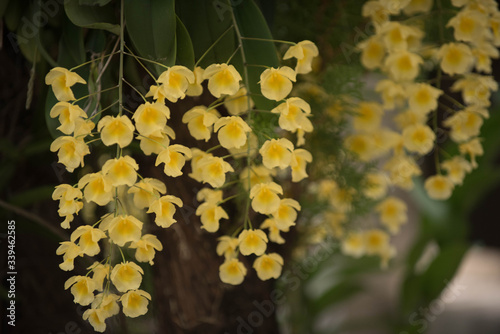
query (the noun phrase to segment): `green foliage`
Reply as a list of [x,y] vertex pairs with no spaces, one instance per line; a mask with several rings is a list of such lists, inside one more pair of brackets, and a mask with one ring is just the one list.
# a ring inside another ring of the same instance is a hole
[[[248,74],[248,90],[251,94],[257,108],[260,109],[267,109],[272,108],[273,102],[257,94],[260,92],[260,75],[263,71],[263,66],[272,67],[279,67],[279,61],[276,49],[274,43],[269,41],[249,40],[243,40],[242,45],[243,49],[239,52],[244,52],[246,63],[245,65],[249,65],[246,70]],[[273,37],[262,14],[256,4],[252,0],[248,0],[233,8],[234,14],[238,28],[242,37],[266,39],[272,39]],[[239,66],[237,68],[240,73],[245,73],[245,70]]]
[[111,1],[101,0],[90,1],[72,0],[66,0],[64,6],[67,17],[77,26],[84,28],[99,29],[106,30],[117,35],[119,34],[119,25],[114,14],[115,10],[115,6],[112,4],[107,4]]
[[[141,1],[125,0],[125,9],[126,29],[135,48],[142,57],[161,63],[167,66],[171,66],[175,64],[176,52],[176,33],[177,19],[175,13],[175,0],[147,0]],[[165,69],[155,66],[156,74],[158,75]]]

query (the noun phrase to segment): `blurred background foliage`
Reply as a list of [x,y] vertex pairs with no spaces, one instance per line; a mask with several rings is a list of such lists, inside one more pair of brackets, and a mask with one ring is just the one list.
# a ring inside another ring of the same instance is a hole
[[[89,333],[89,326],[81,320],[82,311],[73,304],[70,294],[61,292],[67,275],[58,268],[59,259],[54,254],[59,241],[69,238],[60,227],[56,206],[50,199],[54,186],[62,182],[75,182],[75,176],[67,173],[49,150],[50,143],[57,134],[56,121],[47,116],[56,99],[44,83],[45,74],[54,66],[72,67],[112,51],[119,31],[118,0],[0,0],[2,39],[0,54],[0,118],[0,218],[4,221],[16,218],[17,243],[19,334],[36,328],[46,332],[62,332],[71,323]],[[421,182],[409,196],[416,206],[415,234],[405,246],[407,250],[391,263],[388,271],[400,273],[396,282],[397,305],[374,317],[338,316],[347,301],[366,292],[366,278],[380,273],[379,260],[369,257],[354,259],[341,255],[335,238],[324,237],[317,243],[317,223],[312,218],[325,207],[303,185],[293,191],[301,196],[303,207],[296,234],[291,232],[285,248],[280,248],[289,258],[283,277],[265,289],[283,291],[286,298],[276,312],[282,333],[348,333],[353,332],[422,333],[421,328],[408,321],[410,315],[435,300],[453,277],[468,249],[474,244],[500,247],[496,202],[499,197],[500,171],[499,167],[500,129],[499,95],[495,93],[490,116],[482,130],[485,155],[478,159],[479,166],[448,201],[437,203],[426,198]],[[342,154],[342,139],[346,126],[345,119],[337,119],[328,114],[328,105],[338,103],[343,113],[368,94],[364,87],[367,79],[359,63],[354,46],[373,32],[359,13],[363,0],[260,0],[232,0],[235,15],[244,36],[296,41],[311,40],[319,46],[321,58],[313,74],[304,78],[295,88],[310,98],[315,128],[307,147],[316,158],[309,171],[313,182],[329,177],[357,189],[368,166],[358,166]],[[127,43],[137,55],[168,65],[180,64],[191,68],[205,54],[200,66],[226,61],[236,47],[227,0],[147,0],[141,1],[125,0]],[[278,52],[283,53],[285,45],[246,40],[245,46],[247,62],[271,66],[279,65]],[[150,80],[134,57],[127,57],[125,67],[127,80],[143,94]],[[116,84],[117,63],[112,61],[96,85],[75,87],[75,95],[82,96],[87,89],[92,93]],[[90,114],[114,103],[117,96],[110,94],[97,94],[80,105]],[[83,78],[97,78],[105,62],[97,61],[76,70]],[[369,215],[374,203],[362,199],[355,203],[351,221]],[[131,324],[122,318],[113,327],[123,333],[134,333],[134,326],[150,326],[148,320]],[[438,251],[422,268],[421,262],[430,245],[437,245]],[[142,100],[131,89],[127,103],[133,108]],[[250,77],[255,84],[249,91],[257,89],[258,69],[248,67]],[[320,86],[329,96],[320,98],[308,84]],[[232,61],[242,73],[241,55]],[[1,286],[2,308],[6,305],[6,290]],[[258,108],[269,108],[266,101],[256,99]],[[147,64],[148,69],[158,74],[159,67]],[[498,79],[499,65],[494,63],[494,76]],[[0,235],[2,254],[7,250]],[[268,120],[263,119],[263,126],[272,127]],[[3,270],[6,257],[2,256],[0,263]],[[104,149],[95,144],[94,150]]]

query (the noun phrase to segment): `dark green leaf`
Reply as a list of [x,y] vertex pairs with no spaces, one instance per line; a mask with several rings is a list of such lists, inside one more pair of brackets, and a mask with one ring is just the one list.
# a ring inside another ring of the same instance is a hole
[[0,18],[4,18],[3,17],[6,11],[7,7],[9,3],[9,0],[0,0]]
[[[22,1],[16,1],[12,0],[14,1],[10,1],[6,7],[3,19],[4,19],[7,29],[13,32],[17,30],[23,14],[23,10],[25,7]],[[33,27],[27,27],[23,29],[31,28]],[[24,35],[28,32],[23,32]],[[11,42],[13,41],[8,37]],[[7,36],[12,36],[11,34]]]
[[214,1],[210,0],[183,0],[176,3],[176,10],[180,19],[185,26],[190,36],[194,50],[195,59],[198,60],[205,54],[199,65],[204,68],[213,63],[222,63],[227,61],[235,49],[234,34],[233,30],[228,31],[216,44],[214,44],[228,29],[233,24],[230,9],[217,7],[222,1],[218,0]]
[[32,204],[38,201],[51,198],[51,196],[54,190],[54,186],[42,186],[24,191],[13,196],[9,199],[10,204],[15,205],[20,207],[24,207]]
[[83,28],[101,29],[106,30],[118,35],[119,33],[119,25],[114,14],[114,7],[110,4],[102,7],[96,6],[81,5],[78,0],[65,0],[65,11],[69,19],[76,25]]
[[176,64],[185,66],[194,71],[194,52],[192,42],[188,32],[181,20],[177,17],[177,23],[176,30],[177,34],[176,38],[177,48]]
[[[175,64],[176,50],[176,24],[175,5],[174,0],[143,0],[139,1],[129,0],[125,0],[125,10],[126,28],[136,50],[141,56],[163,64],[167,66],[171,66]],[[159,75],[164,69],[158,66],[154,68]]]
[[[246,0],[233,8],[234,13],[238,27],[242,36],[245,37],[265,39],[273,39],[268,26],[263,16],[258,7],[253,0]],[[280,64],[277,51],[273,42],[269,41],[243,40],[243,44],[244,52],[247,64],[252,65],[262,65],[270,67],[279,67]],[[260,86],[258,83],[260,80],[260,75],[264,70],[263,68],[254,66],[248,66],[248,71],[249,91],[254,94],[260,94]],[[255,96],[253,99],[258,109],[269,109],[274,107],[274,103],[263,97]]]
[[327,308],[335,304],[345,300],[362,290],[361,284],[350,281],[343,281],[333,286],[328,290],[320,297],[311,303],[310,312],[316,316]]
[[94,6],[94,5],[103,6],[111,2],[113,0],[79,0],[79,4],[81,5]]

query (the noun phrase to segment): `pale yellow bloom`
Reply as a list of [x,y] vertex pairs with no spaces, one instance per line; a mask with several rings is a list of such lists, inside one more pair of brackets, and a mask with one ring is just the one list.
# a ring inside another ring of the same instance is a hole
[[127,185],[130,186],[134,185],[137,179],[137,171],[139,167],[135,160],[129,156],[123,156],[117,159],[110,159],[104,163],[102,169],[102,173],[106,175],[113,186]]
[[151,205],[147,213],[156,213],[155,223],[161,227],[167,228],[177,221],[173,216],[176,210],[174,204],[182,208],[183,204],[181,199],[177,197],[170,195],[166,195],[154,201]]
[[236,250],[238,246],[238,238],[227,236],[222,236],[218,238],[218,242],[216,250],[216,253],[220,256],[224,255],[225,259],[229,259],[233,258],[237,256]]
[[281,230],[279,228],[276,223],[276,220],[273,218],[268,218],[264,220],[264,221],[260,226],[261,229],[269,229],[269,240],[276,243],[281,244],[285,243],[285,239],[282,238],[280,234]]
[[134,126],[130,120],[127,116],[123,115],[124,116],[111,117],[113,116],[105,116],[99,121],[97,129],[101,134],[101,139],[104,145],[109,146],[114,144],[118,144],[122,148],[127,146],[132,142],[133,136]]
[[492,73],[492,59],[496,59],[499,58],[500,54],[499,50],[493,45],[492,45],[490,41],[479,41],[473,46],[472,50],[475,60],[475,67],[478,72]]
[[436,136],[432,129],[426,125],[422,124],[414,124],[416,125],[411,125],[404,129],[402,134],[404,147],[409,151],[418,153],[423,155],[429,153],[433,149]]
[[360,102],[358,106],[354,111],[355,115],[353,118],[353,126],[356,131],[370,131],[375,129],[379,127],[380,125],[383,112],[382,106],[376,102]]
[[96,124],[90,119],[86,119],[79,117],[75,119],[75,124],[73,136],[75,137],[82,138],[82,139],[89,135],[90,135]]
[[385,199],[376,206],[375,210],[379,213],[379,217],[382,224],[387,227],[390,233],[394,234],[398,233],[401,224],[406,223],[408,219],[407,214],[407,207],[405,203],[401,200],[393,196],[390,196]]
[[368,17],[372,20],[376,27],[377,27],[389,20],[389,14],[390,14],[387,10],[380,2],[375,0],[371,0],[364,3],[362,9],[362,17]]
[[343,254],[358,258],[364,255],[366,249],[365,242],[363,234],[356,232],[351,232],[347,237],[342,240],[341,246],[341,250]]
[[353,198],[356,193],[355,189],[351,187],[336,187],[333,191],[329,198],[331,206],[335,208],[339,212],[343,213],[348,212],[352,209],[352,204]]
[[238,285],[242,283],[247,272],[247,270],[243,264],[238,259],[234,258],[230,258],[225,261],[219,268],[219,276],[222,282],[233,285]]
[[207,183],[216,188],[221,187],[225,183],[226,177],[226,173],[235,171],[230,164],[220,157],[210,156],[207,155],[198,161],[197,168],[201,168],[201,179],[203,183]]
[[387,176],[381,172],[370,172],[365,175],[364,184],[362,191],[365,196],[371,199],[379,199],[383,197],[387,194],[387,190],[389,181]]
[[381,67],[384,58],[386,54],[386,50],[383,41],[379,35],[374,35],[358,44],[357,46],[361,51],[361,63],[366,69],[372,70]]
[[239,249],[241,254],[246,256],[252,254],[259,256],[263,254],[266,251],[268,239],[266,235],[262,230],[258,229],[244,229],[240,234],[238,238],[239,245]]
[[60,242],[60,246],[57,248],[56,253],[58,255],[63,255],[63,262],[58,266],[65,271],[69,271],[74,269],[74,259],[79,256],[83,256],[83,253],[80,247],[73,242],[68,241]]
[[352,134],[354,135],[347,136],[344,141],[344,146],[350,151],[357,155],[360,160],[367,162],[373,159],[378,155],[375,149],[375,145],[371,136],[367,134]]
[[241,117],[237,116],[229,116],[220,118],[214,125],[214,131],[218,132],[218,139],[222,147],[227,149],[232,148],[240,148],[246,143],[247,139],[247,133],[252,131],[250,127]]
[[466,9],[461,11],[449,21],[446,27],[454,27],[454,36],[457,41],[475,42],[481,39],[484,35],[486,31],[487,22],[487,16],[480,12],[475,10],[468,10]]
[[419,65],[423,63],[423,60],[418,54],[409,52],[404,50],[400,50],[390,54],[385,60],[384,64],[386,67],[390,76],[393,80],[400,81],[409,81],[414,80],[419,73]]
[[312,63],[313,59],[319,55],[318,49],[314,43],[308,40],[304,40],[296,44],[297,45],[290,46],[283,57],[283,59],[289,59],[293,57],[297,59],[297,64],[295,69],[296,73],[300,74],[304,74],[308,73],[312,71]]
[[406,111],[398,113],[394,118],[394,120],[397,125],[401,130],[406,128],[412,125],[420,124],[424,124],[426,122],[427,118],[427,114],[416,112],[410,109],[406,110]]
[[123,313],[127,316],[133,318],[143,315],[147,313],[147,307],[151,298],[150,294],[142,290],[131,290],[124,294],[120,297],[120,301],[123,307]]
[[113,187],[109,178],[101,172],[96,173],[92,173],[84,175],[78,182],[78,188],[84,188],[84,196],[87,202],[93,201],[98,205],[103,206],[109,203],[113,198]]
[[310,106],[307,102],[300,98],[296,97],[292,97],[287,99],[277,107],[271,110],[272,113],[280,113],[279,121],[279,125],[282,129],[294,132],[300,128],[306,132],[310,132],[313,130],[313,126],[311,122],[308,118],[311,112]]
[[138,289],[142,281],[142,276],[144,273],[141,267],[134,262],[126,261],[121,263],[114,266],[110,276],[111,281],[114,285],[118,291],[123,292]]
[[471,163],[464,158],[460,156],[456,156],[452,158],[447,160],[446,160],[441,163],[441,167],[447,172],[447,176],[451,182],[452,182],[456,185],[460,185],[465,177],[466,173],[470,173],[472,171],[472,167]]
[[[103,291],[104,284],[104,280],[108,275],[110,272],[111,268],[109,264],[103,264],[96,261],[86,269],[91,270],[92,270],[93,276],[92,274],[92,278],[96,285],[96,290],[99,291]],[[95,297],[97,298],[99,295]],[[96,302],[96,300],[93,301]]]
[[150,266],[154,264],[153,260],[155,255],[155,250],[159,251],[163,250],[163,246],[156,236],[151,234],[144,234],[140,240],[132,242],[128,248],[136,249],[135,256],[136,260],[140,262],[149,262]]
[[272,215],[274,219],[277,228],[282,231],[288,231],[290,227],[295,225],[295,222],[297,218],[297,211],[301,211],[301,206],[296,200],[289,198],[282,198],[280,202],[278,209]]
[[428,13],[432,8],[433,4],[433,0],[411,0],[409,4],[404,8],[403,9],[404,14],[408,16],[411,16],[418,13]]
[[91,325],[96,332],[104,332],[106,329],[106,324],[105,322],[106,318],[103,310],[99,308],[98,309],[94,308],[90,308],[85,311],[82,316],[83,320],[88,320]]
[[490,105],[490,99],[491,91],[495,91],[498,90],[498,84],[492,76],[485,76],[477,74],[466,74],[464,77],[456,81],[451,88],[451,90],[456,91],[462,91],[462,96],[465,103],[478,106],[487,107]]
[[225,97],[224,101],[224,105],[230,115],[235,116],[239,115],[249,110],[253,109],[254,105],[253,101],[248,94],[246,87],[241,87],[234,95],[230,95]]
[[166,96],[164,95],[164,91],[162,86],[161,84],[159,85],[151,85],[149,90],[145,97],[153,97],[154,100],[159,103],[165,103],[165,100]]
[[459,74],[464,74],[470,71],[472,67],[474,62],[474,58],[470,47],[465,44],[461,43],[449,43],[441,46],[437,54],[437,56],[441,63],[440,64],[443,71],[450,75]]
[[170,109],[162,103],[157,102],[153,103],[146,102],[139,106],[132,117],[134,119],[137,130],[140,134],[147,137],[164,129],[166,125],[167,121],[170,117]]
[[61,67],[55,67],[49,71],[45,78],[45,85],[51,85],[55,96],[57,100],[63,102],[73,100],[75,100],[75,98],[71,88],[74,84],[79,83],[86,84],[86,81],[80,76],[76,73]]
[[364,232],[365,246],[366,254],[371,255],[380,254],[384,252],[389,244],[389,235],[385,232],[381,230],[377,229],[372,229]]
[[292,154],[294,147],[292,142],[285,138],[281,138],[279,139],[271,139],[266,141],[262,146],[259,151],[262,156],[263,165],[267,168],[271,169],[275,167],[279,167],[281,169],[287,168],[290,164],[292,159]]
[[450,134],[451,139],[456,142],[463,142],[468,140],[475,136],[479,135],[480,131],[483,121],[482,117],[472,111],[465,111],[460,111],[445,120],[443,124],[451,129]]
[[462,155],[466,155],[465,154],[469,155],[471,160],[471,164],[473,168],[477,168],[477,164],[476,159],[477,156],[482,156],[484,153],[481,143],[479,138],[474,138],[467,142],[459,145],[459,150]]
[[84,164],[84,156],[90,153],[88,146],[82,139],[76,139],[75,137],[67,136],[63,136],[55,139],[52,143],[50,147],[50,151],[54,152],[58,151],[58,162],[63,164],[69,172],[73,172],[75,168],[77,168],[81,165],[83,168]]
[[115,294],[111,293],[101,293],[96,295],[94,300],[91,306],[94,309],[98,309],[102,312],[101,314],[104,318],[108,318],[118,314],[120,310],[117,302],[119,298],[119,296]]
[[171,127],[166,126],[161,130],[153,133],[148,136],[144,136],[140,135],[135,138],[140,139],[140,147],[142,151],[143,151],[145,155],[158,154],[164,149],[170,145],[170,138],[175,139],[175,133]]
[[156,159],[155,165],[157,166],[162,163],[164,163],[164,173],[168,176],[176,177],[182,175],[182,171],[181,170],[185,164],[186,159],[190,159],[192,157],[191,150],[183,145],[175,144],[176,145],[171,145],[166,148],[159,153]]
[[[65,216],[73,214],[77,214],[82,208],[83,204],[79,199],[81,200],[83,195],[80,189],[72,187],[71,185],[65,184],[57,185],[52,195],[52,200],[59,200],[59,207],[58,214],[61,216]],[[70,228],[69,227],[64,228]]]
[[124,246],[128,242],[133,242],[138,241],[141,237],[143,223],[139,220],[133,216],[129,215],[120,215],[113,217],[110,215],[108,219],[104,219],[100,225],[100,229],[104,231],[108,230],[110,238],[113,242],[119,246]]
[[308,177],[306,170],[306,164],[312,162],[313,159],[311,153],[304,149],[296,149],[292,151],[292,156],[290,164],[291,169],[292,173],[292,182],[298,182],[303,179]]
[[206,68],[203,75],[203,79],[208,79],[208,88],[210,92],[214,97],[219,98],[222,94],[233,95],[239,90],[240,82],[243,79],[234,66],[223,63],[224,64],[213,64]]
[[61,124],[57,129],[66,134],[70,134],[74,132],[77,119],[87,118],[85,111],[78,106],[67,102],[58,102],[51,109],[49,114],[51,118],[59,117],[59,121]]
[[215,109],[211,109],[207,110],[207,107],[203,106],[197,106],[192,108],[185,113],[182,118],[182,123],[187,123],[189,132],[195,139],[208,141],[211,137],[212,129],[213,124],[218,120],[220,115]]
[[228,219],[229,217],[226,212],[222,207],[218,206],[218,203],[213,201],[208,201],[199,205],[196,211],[196,215],[200,216],[200,219],[202,224],[202,228],[211,233],[218,231],[220,219]]
[[223,197],[223,191],[221,190],[215,190],[208,188],[204,188],[199,191],[198,192],[196,197],[197,201],[201,202],[203,201],[216,203],[222,201]]
[[407,96],[406,90],[401,84],[394,81],[388,79],[384,79],[379,81],[375,87],[375,91],[381,94],[384,109],[391,110],[397,107],[401,107],[404,103]]
[[389,171],[389,175],[391,183],[403,189],[407,190],[411,190],[414,184],[412,178],[415,176],[421,175],[421,171],[419,167],[416,163],[414,159],[403,154],[393,156],[384,166],[385,170]]
[[446,200],[451,196],[454,186],[453,182],[446,176],[440,175],[435,175],[428,178],[425,182],[424,187],[426,191],[430,198],[437,200]]
[[64,285],[65,290],[71,287],[71,292],[74,297],[74,302],[83,306],[89,305],[94,299],[94,295],[93,292],[96,287],[94,281],[90,277],[82,276],[73,276],[66,281]]
[[282,268],[284,263],[283,259],[279,254],[275,253],[268,254],[264,254],[256,258],[252,267],[256,270],[258,278],[262,280],[267,280],[271,278],[277,279],[281,274]]
[[277,211],[279,207],[280,203],[280,199],[278,194],[283,194],[283,190],[281,186],[273,182],[263,183],[257,184],[251,188],[250,193],[250,197],[252,200],[251,205],[254,211],[264,214],[271,214]]
[[151,178],[144,178],[138,182],[132,187],[127,192],[134,195],[133,199],[134,205],[140,209],[142,209],[150,206],[152,202],[162,194],[166,194],[166,188],[165,184],[161,181],[157,179]]
[[188,176],[199,182],[203,182],[203,172],[202,168],[199,167],[199,162],[204,158],[208,156],[214,156],[210,153],[207,153],[197,148],[191,148],[192,156],[191,162],[191,166],[192,172],[188,174]]
[[257,184],[262,183],[272,182],[273,178],[271,177],[276,175],[275,171],[266,167],[262,165],[256,166],[252,165],[252,166],[244,168],[240,174],[240,181],[243,186],[247,191]]
[[409,98],[408,102],[410,110],[417,113],[426,114],[431,111],[436,109],[438,105],[438,97],[444,92],[441,90],[424,83],[416,83],[408,86],[408,94]]
[[74,243],[79,239],[78,245],[83,253],[89,256],[93,256],[98,254],[100,252],[100,248],[98,243],[100,239],[106,238],[106,234],[101,230],[93,227],[89,225],[84,225],[79,227],[71,234],[70,241]]
[[193,72],[187,68],[183,66],[176,65],[171,67],[162,73],[159,77],[157,81],[161,84],[160,88],[161,90],[161,94],[171,102],[176,103],[178,99],[183,99],[188,88],[190,83],[195,83],[195,76]]
[[384,35],[383,39],[385,46],[389,52],[399,51],[408,49],[408,40],[411,36],[415,34],[414,28],[401,24],[398,22],[392,22],[390,21],[381,26],[380,33]]
[[261,90],[262,94],[268,99],[278,101],[282,100],[288,96],[292,89],[292,81],[295,82],[296,80],[296,74],[294,70],[286,66],[282,66],[284,67],[265,69],[260,76],[260,80]]
[[401,10],[405,8],[409,4],[411,0],[379,0],[380,4],[391,14],[395,15],[399,15]]
[[205,70],[198,66],[194,69],[193,73],[195,77],[195,78],[194,82],[190,83],[189,84],[186,93],[186,95],[191,96],[200,96],[203,92],[202,82],[204,81],[203,74],[204,76],[204,71]]

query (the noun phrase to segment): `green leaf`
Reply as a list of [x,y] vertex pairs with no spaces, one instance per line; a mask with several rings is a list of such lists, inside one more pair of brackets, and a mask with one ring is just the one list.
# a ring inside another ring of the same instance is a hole
[[214,1],[210,0],[185,0],[177,2],[176,7],[177,14],[189,33],[193,47],[195,59],[198,60],[205,54],[199,65],[204,68],[213,63],[222,63],[227,61],[235,49],[234,30],[228,32],[215,44],[214,44],[228,29],[233,23],[229,9],[225,8],[222,12],[216,5],[222,1],[218,0]]
[[106,5],[112,1],[113,0],[80,0],[78,1],[80,5],[95,6],[95,5],[102,6]]
[[185,66],[194,71],[194,51],[192,42],[189,33],[184,25],[178,16],[176,16],[176,23],[177,21],[176,30],[177,34],[176,38],[177,48],[176,64]]
[[0,18],[4,18],[3,17],[6,11],[7,7],[9,3],[9,0],[0,0]]
[[432,262],[422,277],[422,281],[423,291],[428,301],[430,301],[438,297],[441,292],[452,278],[457,270],[465,254],[470,246],[465,242],[456,242],[442,247],[441,251]]
[[[246,0],[233,8],[236,21],[241,34],[244,37],[267,39],[273,39],[268,26],[260,10],[253,0]],[[252,65],[262,65],[270,67],[279,67],[280,63],[277,51],[273,42],[269,41],[243,40],[242,43],[247,64]],[[254,94],[260,94],[260,86],[258,83],[260,80],[260,75],[264,70],[262,67],[248,66],[248,70],[249,91]],[[253,99],[258,109],[269,109],[274,107],[275,103],[260,96],[255,96]]]
[[[136,50],[141,56],[168,66],[174,66],[176,59],[176,24],[175,5],[174,0],[143,0],[139,1],[129,0],[125,0],[125,10],[126,28]],[[156,73],[159,74],[164,70],[159,66],[155,66]]]
[[42,186],[24,191],[13,196],[9,199],[10,204],[15,205],[20,207],[24,207],[32,204],[35,202],[51,198],[51,196],[54,190],[54,186]]
[[345,300],[357,293],[363,290],[359,283],[348,281],[344,281],[334,285],[328,290],[319,298],[312,302],[309,310],[312,314],[316,316],[327,308]]
[[76,25],[83,28],[101,29],[109,31],[117,35],[119,34],[120,28],[114,13],[114,9],[111,3],[103,7],[95,6],[81,5],[79,0],[66,0],[64,5],[66,14],[71,21]]

